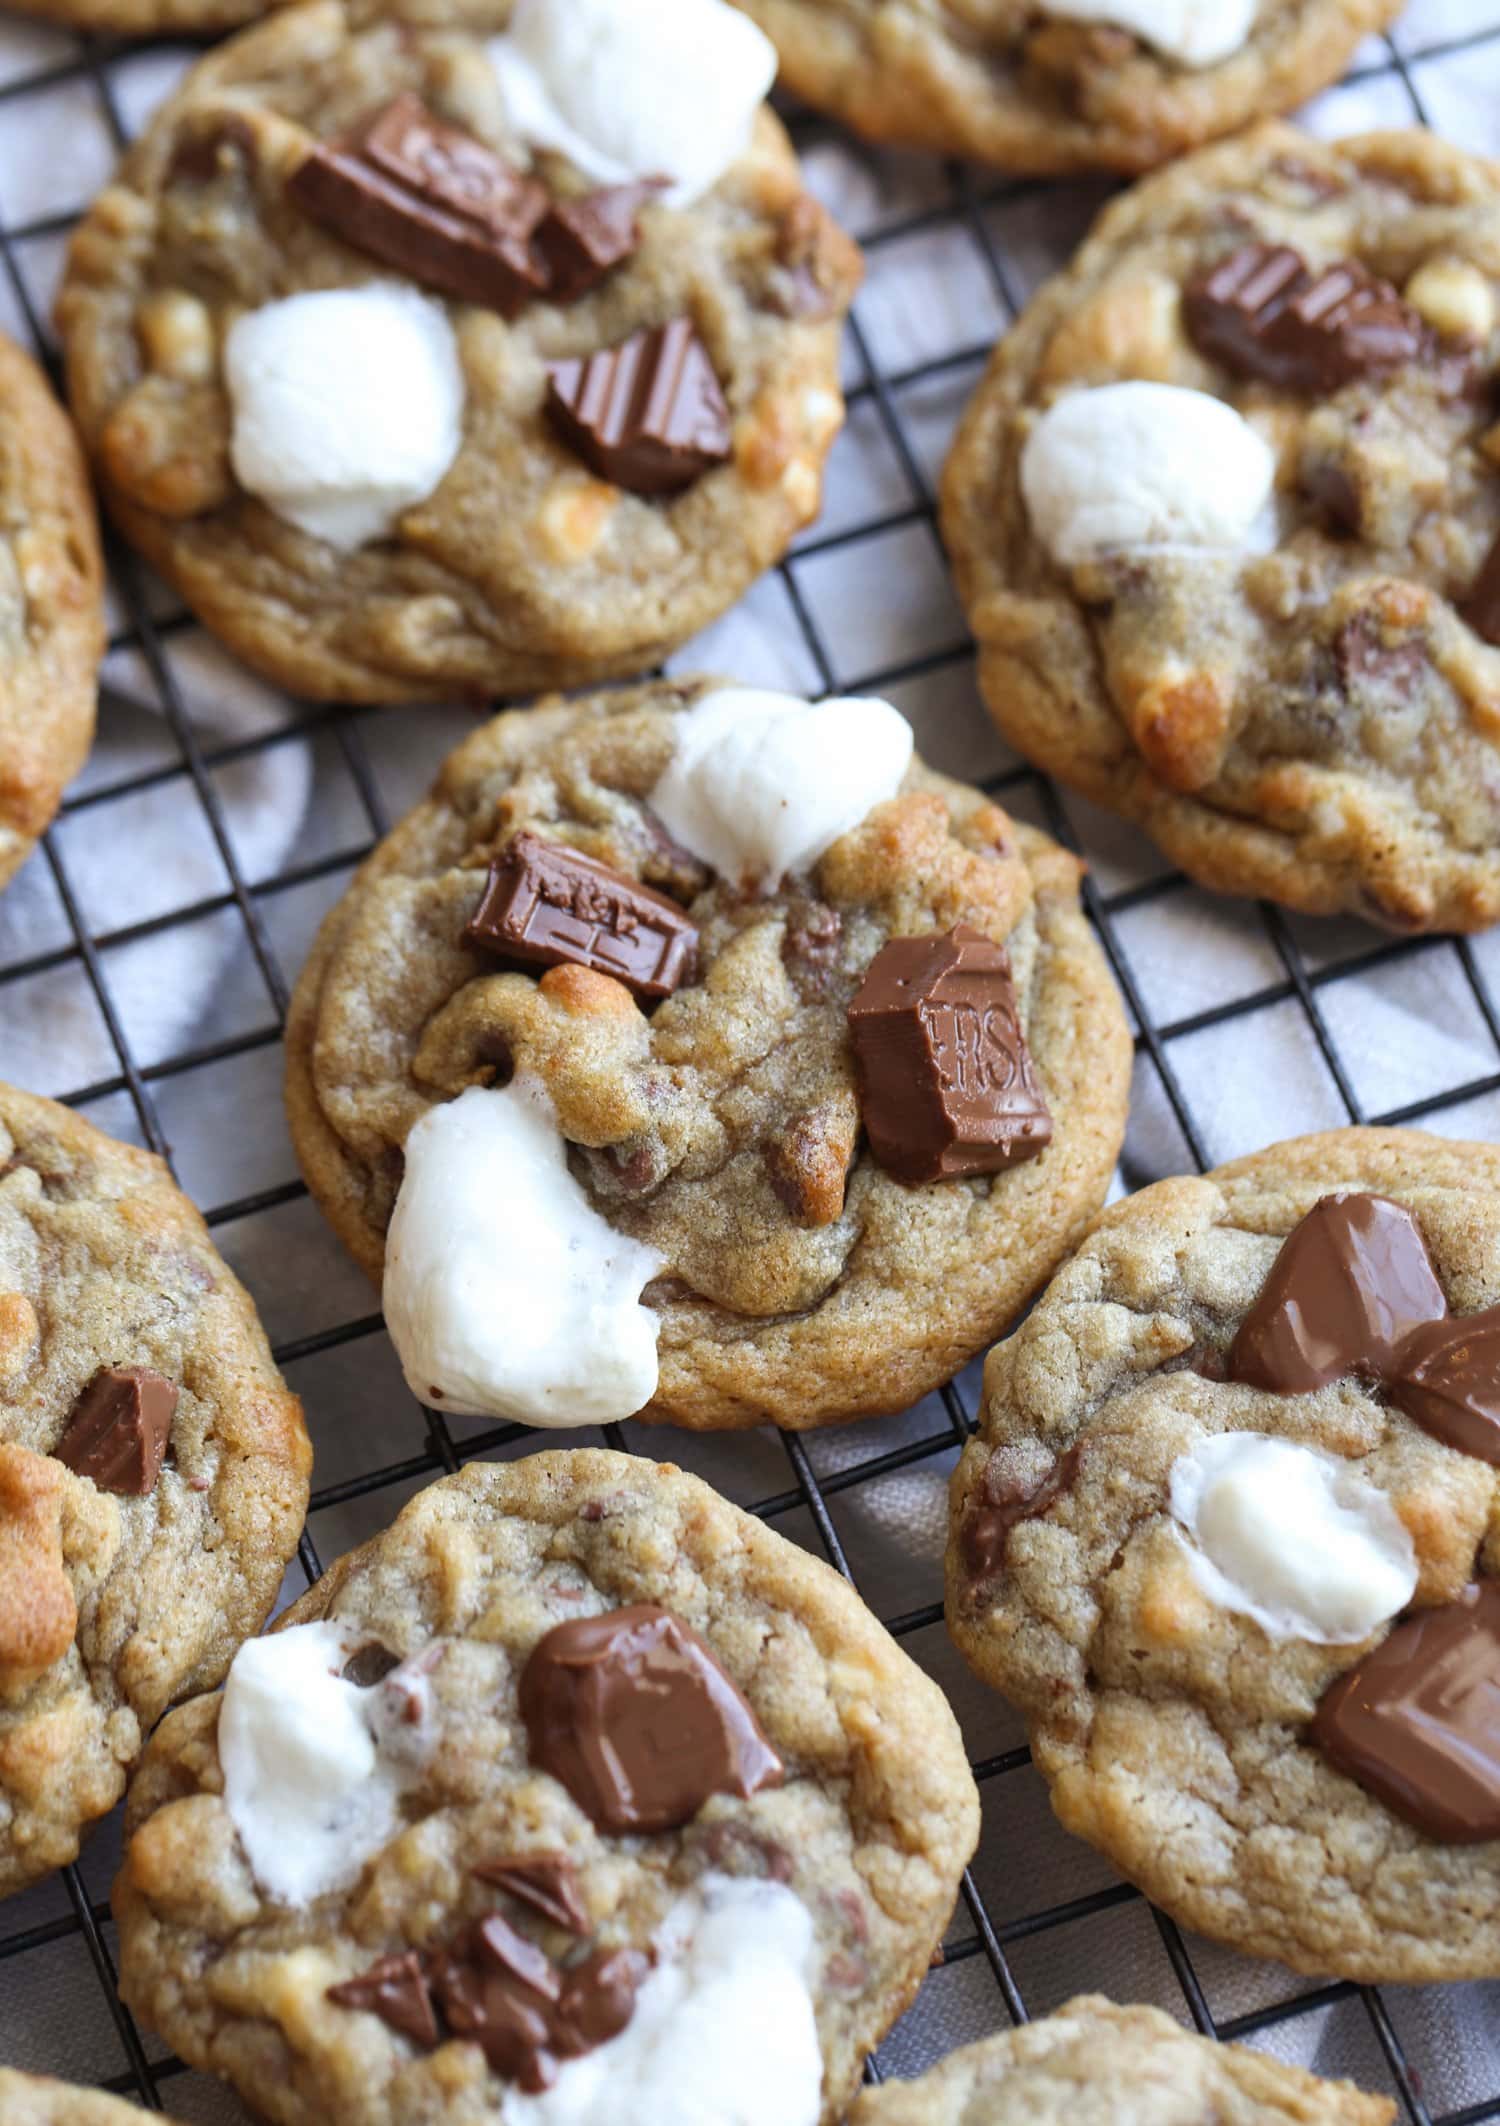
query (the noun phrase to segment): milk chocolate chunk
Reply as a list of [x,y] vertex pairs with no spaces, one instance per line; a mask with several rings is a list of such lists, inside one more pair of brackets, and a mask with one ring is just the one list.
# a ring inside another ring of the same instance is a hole
[[122,1495],[145,1496],[153,1492],[162,1468],[179,1397],[178,1387],[150,1368],[100,1368],[79,1396],[54,1456],[77,1474],[90,1479],[101,1489]]
[[678,493],[730,456],[730,418],[724,396],[709,356],[690,319],[681,316],[661,328],[639,332],[615,348],[549,365],[546,413],[560,436],[603,479],[645,497]]
[[1183,293],[1183,311],[1189,334],[1201,351],[1235,371],[1302,394],[1329,394],[1357,378],[1382,374],[1433,355],[1434,335],[1392,286],[1349,259],[1313,273],[1298,253],[1288,247],[1254,243],[1242,247],[1190,283]]
[[1417,1326],[1446,1316],[1447,1303],[1421,1232],[1409,1210],[1391,1200],[1367,1193],[1337,1192],[1320,1200],[1286,1238],[1259,1296],[1242,1323],[1230,1353],[1230,1378],[1282,1394],[1309,1392],[1346,1376],[1381,1379],[1390,1372],[1405,1337]]
[[557,1779],[601,1829],[614,1833],[664,1831],[688,1822],[711,1795],[725,1791],[743,1797],[781,1782],[784,1770],[744,1698],[701,1639],[675,1616],[654,1604],[638,1604],[556,1626],[541,1639],[522,1672],[519,1695],[532,1761]]
[[555,1925],[582,1937],[593,1930],[580,1893],[576,1868],[565,1854],[550,1852],[511,1856],[477,1865],[472,1871],[480,1880],[496,1886]]
[[960,1544],[965,1565],[975,1580],[989,1579],[1003,1566],[1012,1529],[1026,1520],[1038,1517],[1074,1483],[1081,1458],[1081,1446],[1076,1444],[1055,1460],[1051,1469],[1037,1481],[1027,1483],[1008,1473],[992,1453],[978,1496],[964,1520],[960,1533]]
[[1451,1317],[1414,1328],[1402,1344],[1387,1385],[1391,1401],[1416,1423],[1449,1446],[1491,1464],[1500,1465],[1500,1307],[1467,1316]]
[[1500,536],[1497,536],[1467,594],[1458,606],[1460,616],[1483,640],[1500,646]]
[[326,1997],[336,2005],[371,2013],[424,2048],[434,2048],[439,2041],[438,2025],[422,1959],[416,1951],[384,1957],[357,1978],[329,1987]]
[[405,93],[348,136],[318,145],[287,179],[287,195],[302,210],[359,251],[399,269],[419,283],[456,300],[486,305],[511,318],[545,286],[545,271],[531,240],[550,203],[545,188],[512,168],[480,140],[438,119],[415,94]]
[[549,1964],[550,1990],[536,1990],[490,1950],[480,1930],[470,1930],[456,1949],[430,1957],[430,1983],[451,2034],[477,2043],[493,2072],[534,2094],[556,2080],[549,2011],[560,1990],[556,1973]]
[[464,933],[467,942],[507,958],[548,965],[572,962],[612,975],[641,997],[662,998],[694,977],[699,931],[676,903],[573,848],[522,831],[491,865],[483,896]]
[[640,242],[639,212],[669,180],[651,178],[642,182],[599,189],[575,200],[554,200],[537,230],[535,242],[546,281],[547,299],[564,305],[576,301],[637,250]]
[[898,1180],[912,1184],[992,1172],[1040,1155],[1052,1138],[1052,1121],[1037,1083],[1019,1020],[1008,954],[971,926],[961,924],[942,936],[891,940],[877,953],[847,1010],[864,1125],[875,1160]]
[[1455,1603],[1415,1612],[1397,1625],[1383,1643],[1331,1686],[1317,1708],[1309,1734],[1331,1764],[1429,1837],[1444,1843],[1478,1842],[1500,1837],[1500,1579],[1473,1582]]

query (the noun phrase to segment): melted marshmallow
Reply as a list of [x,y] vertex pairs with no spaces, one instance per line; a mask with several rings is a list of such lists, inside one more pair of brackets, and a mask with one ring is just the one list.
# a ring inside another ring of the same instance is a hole
[[1187,67],[1202,68],[1220,63],[1244,46],[1258,13],[1259,0],[1043,0],[1044,12],[1063,19],[1110,24],[1128,30],[1157,51]]
[[1219,1605],[1254,1618],[1274,1639],[1299,1638],[1322,1644],[1357,1643],[1406,1605],[1417,1583],[1417,1568],[1411,1537],[1388,1498],[1340,1457],[1254,1432],[1230,1432],[1204,1439],[1172,1466],[1170,1488],[1171,1511],[1198,1546],[1189,1552],[1195,1577],[1203,1591]]
[[650,2121],[652,2126],[816,2126],[821,2107],[822,2062],[810,1987],[814,1929],[807,1908],[791,1890],[777,1883],[708,1875],[674,1908],[656,1942],[657,1963],[638,1994],[632,2019],[616,2039],[561,2066],[555,2085],[535,2096],[508,2089],[501,2107],[502,2126],[621,2126],[624,2121]]
[[730,687],[712,692],[678,720],[676,752],[647,801],[675,839],[726,879],[774,885],[784,874],[807,871],[837,838],[862,821],[874,805],[896,795],[911,760],[912,732],[904,717],[883,699],[838,697],[815,704],[780,693]]
[[461,448],[465,389],[454,333],[442,305],[408,287],[378,282],[363,287],[298,294],[248,313],[233,324],[225,345],[225,371],[233,412],[231,459],[239,482],[296,527],[346,552],[389,535],[403,512],[432,494]]
[[[388,1686],[361,1688],[343,1679],[340,1670],[369,1635],[346,1623],[331,1620],[295,1627],[244,1643],[230,1668],[219,1715],[218,1744],[227,1807],[258,1884],[272,1897],[296,1907],[354,1883],[365,1861],[399,1829],[398,1797],[421,1745],[421,1719],[412,1722],[409,1708],[398,1730],[392,1731]],[[406,1706],[423,1701],[426,1685],[416,1678],[405,1686]]]
[[453,1414],[488,1415],[545,1427],[567,1427],[624,1419],[649,1403],[658,1381],[657,1318],[639,1303],[642,1290],[663,1265],[656,1252],[616,1231],[595,1210],[567,1166],[566,1148],[540,1087],[519,1082],[498,1091],[475,1087],[428,1112],[406,1138],[404,1174],[388,1236],[383,1292],[386,1322],[413,1393]]
[[511,123],[533,147],[557,150],[598,183],[611,184],[660,175],[675,181],[666,198],[671,205],[685,206],[709,190],[749,146],[756,111],[771,87],[777,65],[774,46],[754,24],[722,0],[519,0],[506,33],[488,44]]
[[1156,546],[1235,549],[1260,540],[1275,470],[1275,455],[1257,432],[1232,407],[1208,394],[1163,384],[1134,381],[1076,390],[1062,397],[1037,421],[1022,451],[1019,478],[1032,523],[1054,562],[1070,567],[1106,553]]

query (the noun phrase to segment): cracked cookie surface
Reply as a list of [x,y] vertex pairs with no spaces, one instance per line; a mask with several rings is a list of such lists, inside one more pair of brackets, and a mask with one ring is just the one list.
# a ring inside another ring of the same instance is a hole
[[[1309,1737],[1308,1723],[1328,1687],[1389,1634],[1390,1620],[1357,1646],[1274,1636],[1207,1595],[1168,1503],[1174,1465],[1217,1433],[1248,1432],[1330,1453],[1390,1502],[1410,1539],[1415,1571],[1414,1614],[1450,1602],[1500,1566],[1500,1473],[1492,1463],[1448,1447],[1355,1377],[1303,1394],[1277,1394],[1224,1377],[1230,1347],[1287,1235],[1316,1201],[1338,1190],[1368,1191],[1411,1209],[1455,1317],[1500,1300],[1500,1151],[1416,1133],[1349,1129],[1279,1145],[1199,1178],[1164,1181],[1108,1211],[1020,1329],[988,1358],[980,1429],[954,1476],[948,1568],[949,1628],[972,1665],[1022,1710],[1058,1816],[1184,1925],[1300,1970],[1402,1982],[1494,1975],[1500,1968],[1500,1842],[1446,1843],[1426,1835],[1335,1769]],[[972,1535],[987,1500],[1032,1500],[986,1556]]]
[[[391,1954],[426,1950],[501,1902],[472,1871],[491,1855],[543,1849],[566,1857],[596,1945],[647,1946],[676,1900],[710,1871],[782,1885],[811,1913],[824,2126],[840,2117],[870,2048],[918,1989],[977,1833],[978,1801],[952,1715],[937,1688],[902,1654],[839,1576],[672,1466],[584,1450],[471,1466],[421,1493],[385,1533],[336,1564],[282,1623],[335,1619],[403,1659],[427,1653],[433,1745],[398,1832],[366,1863],[354,1887],[297,1910],[260,1892],[223,1799],[216,1697],[185,1706],[161,1726],[132,1789],[127,1858],[115,1890],[124,1995],[187,2059],[231,2078],[256,2108],[286,2126],[356,2115],[374,2126],[418,2118],[458,2126],[512,2113],[478,2046],[451,2040],[423,2050],[380,2020],[328,2001],[325,1991]],[[661,1604],[698,1633],[749,1705],[786,1771],[783,1782],[742,1799],[718,1792],[677,1830],[620,1837],[603,1832],[556,1779],[528,1759],[517,1681],[540,1638],[553,1627],[641,1601]],[[552,1949],[559,1931],[516,1909],[515,1926]]]
[[[1421,132],[1377,134],[1328,145],[1274,124],[1204,152],[1143,183],[1106,210],[1071,265],[1036,296],[1000,347],[963,421],[944,476],[943,527],[979,646],[982,690],[998,725],[1027,756],[1146,829],[1171,859],[1204,884],[1321,913],[1352,911],[1397,929],[1478,928],[1500,917],[1500,652],[1464,614],[1500,521],[1500,474],[1488,387],[1499,347],[1500,181],[1494,166]],[[1266,552],[1139,546],[1060,566],[1038,540],[1021,492],[1020,456],[1043,411],[1067,393],[1127,379],[1207,393],[1237,410],[1275,454],[1274,531]],[[1429,344],[1419,359],[1319,390],[1291,389],[1234,371],[1199,351],[1183,314],[1183,290],[1211,267],[1254,243],[1291,248],[1315,270],[1350,260],[1400,290]]]
[[[1121,1007],[1079,905],[1077,861],[973,791],[913,764],[900,793],[835,842],[812,868],[762,896],[734,889],[672,843],[645,802],[674,753],[676,723],[715,683],[661,681],[572,703],[554,701],[498,718],[451,755],[432,796],[389,835],[327,919],[297,988],[288,1033],[288,1105],[299,1161],[319,1202],[370,1275],[379,1278],[408,1132],[433,1107],[510,1069],[543,1082],[589,1201],[616,1230],[655,1248],[666,1265],[644,1295],[658,1322],[659,1386],[644,1416],[710,1429],[772,1421],[794,1427],[903,1407],[948,1377],[1016,1312],[1103,1199],[1123,1128],[1131,1051]],[[908,1188],[879,1168],[863,1140],[846,1011],[873,958],[890,938],[939,932],[969,922],[1009,950],[1024,1031],[1055,1130],[1043,1156],[999,1173]],[[646,1014],[618,983],[579,967],[502,972],[462,939],[494,853],[526,830],[579,849],[686,906],[699,930],[698,976]]]
[[[0,1086],[0,1589],[0,1895],[76,1857],[83,1827],[115,1805],[148,1729],[176,1698],[218,1682],[238,1644],[263,1622],[303,1524],[310,1457],[299,1406],[276,1372],[250,1299],[214,1251],[202,1221],[156,1158],[107,1138],[66,1109]],[[168,1460],[148,1493],[111,1490],[56,1458],[79,1396],[101,1367],[151,1367],[178,1389]]]

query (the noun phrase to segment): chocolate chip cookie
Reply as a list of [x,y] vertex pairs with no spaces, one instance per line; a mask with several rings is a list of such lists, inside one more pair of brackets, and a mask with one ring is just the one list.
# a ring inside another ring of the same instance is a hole
[[174,1699],[219,1681],[238,1643],[262,1624],[303,1524],[310,1459],[299,1403],[278,1377],[250,1300],[214,1251],[203,1223],[156,1158],[108,1139],[65,1108],[9,1087],[0,1087],[0,1895],[75,1857],[83,1828],[117,1802],[146,1732]]
[[893,2082],[862,2092],[850,2113],[849,2126],[1128,2126],[1284,2126],[1389,2126],[1397,2111],[1390,2099],[1364,2094],[1347,2081],[1334,2083],[1240,2045],[1216,2043],[1193,2034],[1158,2010],[1143,2006],[1120,2007],[1097,1995],[1071,2000],[1045,2018],[964,2047],[914,2082]]
[[103,577],[93,500],[76,436],[37,366],[9,339],[0,334],[0,504],[5,528],[0,553],[0,887],[14,874],[52,820],[66,784],[83,764],[94,734],[97,669],[104,650]]
[[138,2126],[148,2114],[101,2091],[76,2087],[45,2077],[36,2077],[0,2066],[0,2117],[7,2126],[133,2126]]
[[1019,1331],[988,1358],[980,1430],[955,1472],[947,1583],[950,1629],[974,1667],[1022,1708],[1057,1814],[1185,1926],[1302,1970],[1399,1983],[1500,1973],[1500,1741],[1492,1682],[1500,1656],[1500,1150],[1407,1132],[1348,1129],[1276,1146],[1200,1178],[1165,1181],[1110,1209]]
[[162,1723],[132,1789],[126,1859],[115,1889],[124,1998],[189,2060],[230,2078],[257,2112],[286,2126],[319,2126],[330,2117],[591,2126],[628,2118],[814,2126],[841,2118],[864,2058],[918,1988],[978,1831],[978,1800],[949,1707],[835,1573],[677,1469],[611,1453],[579,1451],[469,1467],[412,1500],[388,1531],[335,1565],[268,1637],[241,1651],[222,1696],[195,1700]]
[[283,10],[205,57],[157,114],[76,233],[58,306],[73,405],[116,521],[208,625],[261,672],[307,696],[395,702],[485,695],[641,671],[732,603],[818,511],[823,461],[842,419],[837,339],[861,271],[858,253],[805,191],[785,133],[761,101],[775,62],[759,31],[718,0],[663,13],[616,0],[500,0],[434,27],[419,2],[377,10],[319,0]]
[[983,691],[1000,728],[1028,755],[1096,801],[1135,820],[1196,880],[1314,912],[1353,911],[1400,930],[1477,929],[1500,917],[1500,561],[1500,437],[1492,413],[1500,258],[1500,173],[1425,132],[1375,134],[1328,145],[1271,124],[1173,166],[1108,207],[1070,267],[1040,291],[1000,347],[960,428],[944,478],[944,529],[979,645]]
[[808,101],[875,141],[978,157],[1009,171],[1056,173],[1093,169],[1141,171],[1267,114],[1288,110],[1339,77],[1360,40],[1395,18],[1400,0],[1064,0],[1027,5],[1020,0],[736,0],[776,41],[785,82]]
[[1119,1001],[1079,905],[1077,861],[982,797],[913,761],[907,723],[881,700],[803,701],[700,678],[548,702],[495,719],[451,756],[431,796],[389,835],[327,919],[295,993],[288,1034],[288,1113],[302,1171],[340,1236],[383,1287],[386,1316],[414,1392],[437,1408],[561,1426],[640,1416],[703,1428],[823,1422],[906,1407],[981,1349],[1046,1276],[1103,1199],[1123,1130],[1131,1048]]

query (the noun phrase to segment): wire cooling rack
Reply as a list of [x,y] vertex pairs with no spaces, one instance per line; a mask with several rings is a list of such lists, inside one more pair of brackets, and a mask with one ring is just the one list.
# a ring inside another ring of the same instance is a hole
[[[871,270],[845,343],[850,426],[834,453],[823,520],[733,614],[674,662],[809,691],[886,692],[911,715],[930,759],[974,779],[1090,857],[1087,902],[1137,1029],[1135,1099],[1120,1189],[1341,1121],[1417,1122],[1458,1135],[1500,1135],[1500,940],[1407,940],[1202,895],[1139,839],[1008,755],[984,717],[934,525],[933,484],[947,436],[991,344],[1037,281],[1066,257],[1108,186],[1006,183],[970,167],[864,151],[817,118],[790,115],[812,181],[865,244]],[[456,712],[312,711],[249,685],[127,553],[111,552],[114,629],[96,755],[30,867],[0,906],[0,1076],[14,1076],[169,1157],[259,1302],[285,1372],[304,1397],[318,1458],[314,1496],[288,1598],[330,1557],[384,1525],[412,1492],[472,1456],[511,1457],[539,1443],[519,1428],[468,1426],[419,1409],[405,1390],[370,1295],[305,1196],[279,1114],[280,1038],[289,989],[318,918],[471,720]],[[950,2048],[1093,1987],[1396,2096],[1407,2121],[1443,2126],[1500,2118],[1500,1987],[1377,1989],[1309,1982],[1184,1935],[1054,1824],[1013,1714],[967,1676],[943,1633],[940,1593],[946,1478],[973,1422],[978,1366],[902,1417],[801,1438],[769,1432],[724,1440],[611,1426],[610,1443],[680,1460],[846,1574],[956,1705],[984,1800],[985,1829],[940,1961],[869,2073],[915,2073]],[[0,321],[56,368],[46,320],[66,233],[121,146],[192,55],[177,45],[124,46],[15,22],[0,30]],[[70,1868],[0,1910],[0,2060],[109,2088],[192,2121],[242,2120],[232,2096],[167,2056],[117,2001],[107,1889],[120,1844],[116,1817]],[[1500,141],[1500,0],[1419,0],[1389,38],[1367,43],[1348,79],[1304,114],[1318,132],[1421,121],[1485,152]]]

